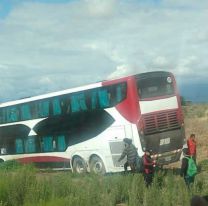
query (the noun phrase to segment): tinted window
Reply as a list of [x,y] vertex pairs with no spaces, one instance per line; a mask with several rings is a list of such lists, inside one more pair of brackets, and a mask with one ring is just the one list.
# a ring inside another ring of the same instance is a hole
[[61,135],[57,137],[57,146],[58,144],[57,150],[60,151],[65,151],[66,147],[65,136],[63,135]]
[[25,147],[25,153],[32,153],[36,152],[36,148],[35,137],[31,136],[28,136],[25,140],[25,145],[24,143]]
[[173,81],[171,77],[167,76],[162,76],[158,77],[159,76],[155,77],[139,79],[137,81],[137,87],[138,95],[139,95],[141,99],[149,98],[163,96],[172,95],[174,94],[174,90]]
[[0,111],[0,123],[5,123],[14,122],[19,120],[19,111],[17,107],[15,106],[10,106],[12,107],[1,108]]
[[108,86],[98,87],[100,88],[91,89],[84,91],[54,97],[47,99],[43,99],[14,106],[4,108],[0,108],[0,123],[6,123],[18,121],[22,121],[32,119],[47,117],[51,116],[62,115],[79,112],[88,111],[92,111],[98,109],[103,109],[115,106],[126,98],[127,87],[125,81],[124,83],[120,83]]
[[41,100],[43,101],[39,101],[38,104],[38,117],[47,117],[49,114],[49,101],[47,100]]
[[85,97],[84,92],[79,92],[81,93],[72,94],[71,97],[71,111],[74,112],[82,111],[87,110],[87,107],[85,101]]
[[23,141],[21,138],[19,138],[15,140],[15,143],[16,153],[19,154],[24,152]]
[[11,108],[10,106],[7,110],[7,121],[9,122],[13,122],[18,120],[19,118],[19,112],[17,108],[18,107],[13,106]]
[[57,115],[61,114],[61,104],[60,100],[56,97],[57,98],[52,99],[53,114],[53,115]]
[[31,114],[29,104],[25,104],[20,106],[21,116],[21,120],[24,120],[31,119]]
[[31,102],[30,104],[29,102],[30,106],[32,119],[35,119],[39,117],[38,114],[38,106],[37,102]]
[[43,145],[43,152],[49,152],[53,151],[53,137],[51,136],[47,136],[43,137],[43,143],[42,141]]

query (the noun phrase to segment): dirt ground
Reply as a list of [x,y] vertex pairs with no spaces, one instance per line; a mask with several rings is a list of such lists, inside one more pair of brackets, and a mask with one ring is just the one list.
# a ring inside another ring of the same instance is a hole
[[199,118],[195,117],[196,118],[186,118],[185,121],[185,130],[186,138],[188,138],[189,137],[191,133],[194,133],[196,135],[197,147],[197,160],[200,161],[206,159],[208,159],[208,117],[203,117]]
[[[197,162],[199,162],[203,160],[208,159],[208,117],[187,117],[189,118],[185,118],[185,131],[186,139],[188,139],[190,135],[190,134],[194,133],[196,135],[197,147]],[[171,168],[180,168],[181,164],[180,160],[179,162],[174,163],[166,166],[164,167]]]

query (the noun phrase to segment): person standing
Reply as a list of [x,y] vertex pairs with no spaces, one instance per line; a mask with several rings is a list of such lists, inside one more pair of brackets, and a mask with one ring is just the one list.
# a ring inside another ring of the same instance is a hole
[[126,173],[127,171],[127,167],[130,166],[131,170],[131,172],[135,173],[136,171],[136,165],[137,151],[136,147],[132,144],[132,140],[127,138],[124,138],[123,141],[125,145],[125,147],[119,159],[118,158],[118,162],[119,162],[127,156],[127,161],[124,165],[124,169]]
[[192,156],[193,160],[194,158],[195,164],[196,162],[196,148],[197,144],[195,138],[195,134],[191,134],[188,140],[187,139],[188,153],[189,156]]
[[143,173],[146,186],[149,187],[152,183],[154,175],[154,170],[155,162],[151,157],[151,152],[150,150],[146,150],[142,158],[143,160],[143,166],[144,168]]
[[197,170],[195,162],[189,154],[189,152],[188,148],[184,148],[183,151],[183,157],[181,166],[180,175],[182,177],[183,177],[185,182],[188,187],[190,186],[190,184],[194,183],[195,176],[197,172]]

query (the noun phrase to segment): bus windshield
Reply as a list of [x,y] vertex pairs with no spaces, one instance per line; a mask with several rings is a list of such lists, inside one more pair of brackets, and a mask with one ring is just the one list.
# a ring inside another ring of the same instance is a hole
[[140,99],[151,98],[155,97],[173,95],[174,93],[174,89],[172,77],[168,76],[157,76],[155,77],[149,77],[138,79],[137,80],[137,89]]

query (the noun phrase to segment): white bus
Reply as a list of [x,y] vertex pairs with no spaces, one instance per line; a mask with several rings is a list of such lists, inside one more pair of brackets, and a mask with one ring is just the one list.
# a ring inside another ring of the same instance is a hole
[[151,149],[161,164],[168,164],[179,160],[185,137],[182,110],[174,76],[170,72],[157,71],[128,76],[123,78],[105,81],[89,85],[61,91],[8,102],[0,104],[0,161],[16,160],[23,163],[33,163],[40,168],[67,169],[71,169],[76,172],[89,172],[102,173],[123,171],[123,162],[117,162],[123,149],[123,139],[128,138],[132,139],[133,143],[138,149],[138,153],[141,157],[145,149]]

